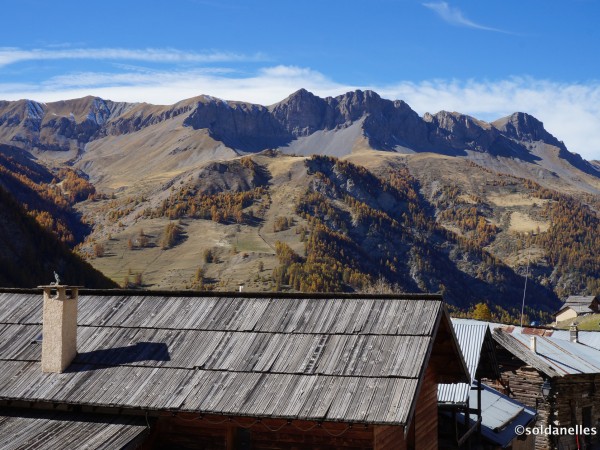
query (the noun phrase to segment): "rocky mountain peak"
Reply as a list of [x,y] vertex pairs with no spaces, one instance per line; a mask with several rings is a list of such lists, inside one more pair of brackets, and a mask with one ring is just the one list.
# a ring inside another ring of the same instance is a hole
[[378,94],[373,91],[368,90],[364,91],[359,90],[355,90],[329,100],[331,105],[337,109],[346,122],[353,122],[360,119],[367,113],[374,114],[380,113],[386,103],[392,106],[392,102],[388,100],[383,100]]
[[106,136],[137,133],[163,122],[182,116],[182,124],[193,129],[207,130],[211,137],[231,149],[252,152],[272,148],[283,148],[299,154],[321,153],[340,155],[350,152],[355,145],[367,145],[373,149],[406,152],[434,152],[454,156],[469,156],[469,151],[530,161],[544,156],[533,155],[530,143],[545,143],[560,148],[558,156],[582,170],[597,173],[597,168],[568,152],[563,144],[545,130],[542,122],[525,113],[515,113],[491,124],[460,113],[444,111],[420,116],[401,100],[389,100],[370,90],[354,90],[335,97],[321,98],[305,89],[300,89],[280,102],[268,107],[243,102],[227,101],[208,96],[199,96],[166,106],[114,102],[93,96],[44,104],[27,100],[15,102],[0,102],[0,138],[26,149],[66,150]]
[[492,125],[499,130],[506,136],[512,139],[531,142],[540,141],[563,148],[565,146],[557,139],[545,130],[543,123],[534,117],[526,113],[520,112],[516,112],[511,115],[493,122]]
[[462,151],[467,150],[471,150],[480,152],[489,151],[494,142],[496,142],[500,133],[486,122],[480,121],[470,116],[456,112],[440,111],[435,114],[426,113],[423,118],[428,125],[430,141],[434,144],[436,148],[444,148]]
[[106,123],[111,114],[110,109],[106,103],[103,99],[97,97],[93,99],[93,100],[86,118],[92,122],[100,126]]
[[290,133],[294,136],[305,136],[311,134],[319,129],[329,127],[333,114],[330,106],[322,99],[316,96],[305,89],[300,89],[282,101],[269,108],[276,120]]

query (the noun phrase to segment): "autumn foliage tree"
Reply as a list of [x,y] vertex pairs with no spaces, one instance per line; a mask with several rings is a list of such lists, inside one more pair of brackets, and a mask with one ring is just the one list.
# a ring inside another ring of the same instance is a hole
[[473,309],[472,318],[477,320],[486,321],[488,322],[492,320],[492,315],[491,311],[489,307],[486,303],[477,303]]

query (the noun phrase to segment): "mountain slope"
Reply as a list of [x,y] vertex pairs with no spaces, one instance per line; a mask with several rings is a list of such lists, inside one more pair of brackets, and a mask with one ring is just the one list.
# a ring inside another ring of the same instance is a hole
[[[600,264],[597,234],[600,187],[599,167],[573,154],[536,119],[521,112],[490,123],[452,111],[419,116],[404,102],[387,100],[368,90],[322,99],[302,89],[277,104],[267,107],[200,96],[169,106],[115,103],[92,97],[43,105],[27,102],[0,103],[0,136],[8,145],[0,148],[6,176],[0,180],[32,212],[39,209],[60,219],[64,228],[81,227],[70,242],[73,246],[89,233],[77,248],[97,268],[118,283],[165,289],[235,289],[242,283],[249,289],[357,290],[381,277],[407,291],[443,291],[452,303],[463,309],[483,300],[497,306],[497,314],[514,313],[522,298],[526,273],[528,277],[528,306],[549,313],[564,294],[598,293]],[[72,198],[72,186],[79,186],[86,194]]]
[[[239,154],[275,148],[291,154],[328,154],[340,157],[365,149],[412,153],[426,152],[467,158],[495,171],[535,179],[545,187],[600,194],[600,169],[568,151],[564,144],[549,133],[538,120],[521,112],[489,123],[459,113],[441,112],[419,116],[403,100],[389,101],[370,91],[353,91],[337,97],[320,98],[305,90],[300,90],[278,103],[269,107],[200,96],[169,106],[117,103],[93,97],[45,104],[30,101],[0,102],[0,140],[33,152],[45,161],[73,161],[97,181],[106,180],[109,185],[118,185],[113,174],[116,156],[132,156],[121,167],[133,170],[134,161],[147,168],[147,176],[161,178],[161,165],[167,162],[166,172],[182,172],[181,168],[211,160],[232,158]],[[158,155],[159,150],[165,155],[177,155],[177,163],[170,164]]]
[[116,287],[115,283],[108,279],[74,254],[62,243],[57,240],[56,236],[39,226],[22,208],[5,189],[0,186],[0,209],[2,213],[0,217],[0,269],[0,286],[7,287],[33,287],[54,281],[53,271],[59,273],[62,281],[72,285],[80,285],[88,287],[105,288]]

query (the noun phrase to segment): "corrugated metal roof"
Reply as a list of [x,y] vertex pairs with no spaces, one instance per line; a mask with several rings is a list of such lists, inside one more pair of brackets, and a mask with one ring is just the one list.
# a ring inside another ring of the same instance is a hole
[[218,297],[114,296],[84,295],[79,298],[78,356],[64,374],[44,374],[40,367],[40,344],[31,344],[41,332],[41,294],[0,293],[0,360],[4,360],[0,374],[0,399],[10,399],[131,408],[177,410],[263,417],[285,417],[312,420],[399,424],[407,424],[421,374],[433,341],[433,335],[443,310],[441,299],[427,300],[360,298],[318,298]]
[[[479,365],[483,347],[486,336],[490,331],[486,323],[469,321],[458,321],[452,318],[452,323],[471,378],[471,384],[475,379],[476,373]],[[438,402],[443,403],[452,403],[467,404],[469,394],[470,384],[464,383],[456,383],[452,384],[438,384]]]
[[515,328],[511,331],[505,331],[500,327],[495,329],[493,336],[501,345],[520,359],[552,377],[569,375],[582,374],[600,373],[600,351],[588,346],[551,336],[535,336],[536,342],[536,352],[530,349],[531,338],[535,337],[529,334],[519,333]]
[[36,450],[66,448],[87,450],[98,449],[120,449],[127,448],[129,444],[143,436],[147,431],[147,426],[144,418],[104,415],[84,415],[72,413],[24,410],[19,410],[4,408],[0,410],[0,447],[4,450]]
[[[570,341],[570,334],[569,330],[539,327],[523,327],[492,322],[487,322],[470,319],[460,319],[452,318],[453,323],[467,322],[474,323],[482,323],[487,324],[492,332],[498,328],[502,328],[505,332],[521,334],[544,336],[551,336],[553,338]],[[578,330],[578,340],[580,344],[599,350],[600,350],[600,331],[588,331]]]
[[[583,331],[579,330],[578,333],[578,340],[580,344],[593,348],[600,351],[600,332],[588,331]],[[570,332],[567,330],[556,330],[550,335],[555,338],[563,340],[570,341]]]
[[[519,425],[526,426],[535,419],[537,413],[533,409],[523,405],[486,385],[482,385],[481,399],[482,417],[482,435],[488,440],[504,448],[508,446],[517,436],[515,432],[515,427]],[[470,408],[477,409],[477,395],[474,387],[469,399],[469,404]],[[459,413],[460,420],[464,423],[464,414]],[[472,418],[470,423],[475,424]]]

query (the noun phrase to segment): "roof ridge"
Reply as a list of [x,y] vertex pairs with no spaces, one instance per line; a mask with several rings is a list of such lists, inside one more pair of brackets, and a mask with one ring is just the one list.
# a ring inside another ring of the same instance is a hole
[[[434,293],[408,293],[386,294],[371,294],[351,292],[337,292],[316,293],[294,292],[257,292],[245,291],[241,292],[233,291],[202,291],[180,290],[175,291],[161,290],[104,289],[95,289],[79,288],[79,297],[88,295],[107,296],[117,296],[121,295],[138,297],[142,296],[153,297],[190,297],[205,298],[210,297],[262,298],[275,299],[279,298],[294,299],[334,299],[338,298],[355,299],[379,299],[402,300],[424,300],[443,301],[443,295]],[[42,294],[42,290],[37,288],[4,288],[0,287],[0,293]]]

